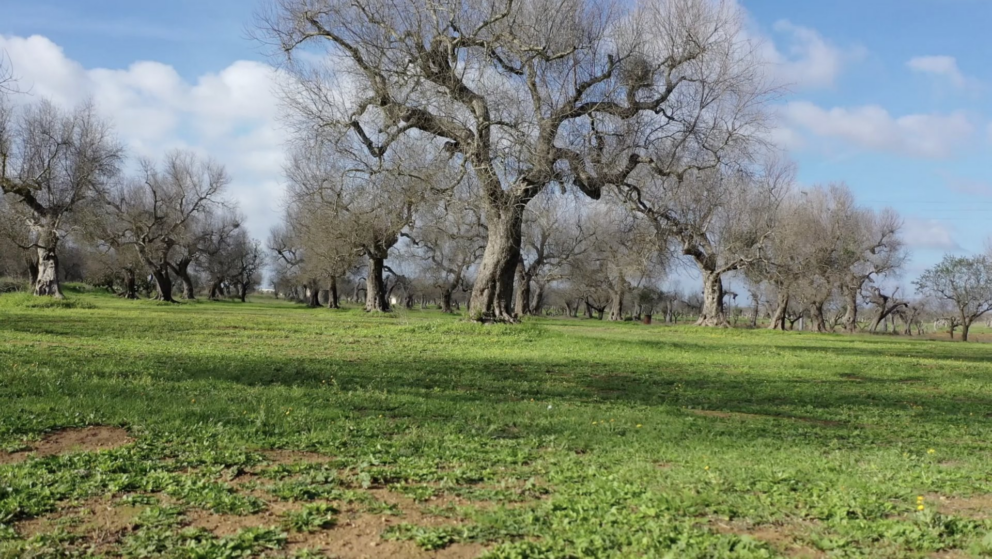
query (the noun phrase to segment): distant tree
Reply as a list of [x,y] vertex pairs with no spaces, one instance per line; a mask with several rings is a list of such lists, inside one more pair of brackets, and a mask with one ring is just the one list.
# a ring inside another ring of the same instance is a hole
[[748,169],[742,161],[736,166],[727,165],[677,174],[644,173],[638,187],[628,190],[627,202],[633,210],[646,217],[655,228],[660,243],[674,245],[677,252],[691,259],[702,277],[704,303],[698,321],[700,326],[729,326],[724,309],[724,275],[756,264],[763,259],[767,242],[774,231],[779,203],[792,187],[795,166],[770,157],[763,169]]
[[220,195],[230,180],[224,167],[215,161],[204,159],[189,151],[176,150],[167,154],[160,168],[150,161],[143,161],[140,177],[123,180],[101,191],[101,210],[107,214],[103,221],[106,225],[105,239],[117,246],[130,246],[135,250],[155,281],[159,299],[173,303],[173,280],[171,275],[178,246],[196,227],[198,222],[210,215],[221,206]]
[[123,149],[114,137],[109,124],[99,118],[93,105],[85,105],[70,111],[62,110],[49,101],[44,100],[17,111],[0,96],[0,192],[6,195],[13,211],[28,227],[27,248],[36,252],[37,273],[33,274],[35,295],[61,298],[58,249],[60,241],[69,234],[77,210],[90,201],[94,193],[117,175],[123,156]]
[[992,260],[984,255],[965,257],[947,255],[940,263],[924,272],[914,284],[921,295],[943,299],[953,305],[962,330],[962,341],[968,341],[969,330],[973,322],[992,309]]

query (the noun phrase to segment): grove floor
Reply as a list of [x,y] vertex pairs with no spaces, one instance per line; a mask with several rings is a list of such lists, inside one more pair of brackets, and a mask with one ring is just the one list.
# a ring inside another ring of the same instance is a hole
[[266,299],[250,304],[198,302],[178,305],[125,301],[106,295],[73,294],[68,305],[34,309],[24,297],[0,295],[0,556],[270,557],[971,557],[992,556],[992,346],[883,336],[846,336],[540,319],[513,326],[482,326],[427,310],[372,317],[355,309],[330,312]]

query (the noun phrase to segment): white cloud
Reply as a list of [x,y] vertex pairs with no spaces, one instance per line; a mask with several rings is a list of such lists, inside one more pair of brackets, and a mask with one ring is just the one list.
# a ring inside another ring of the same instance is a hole
[[909,60],[906,64],[913,72],[928,74],[945,79],[951,83],[955,88],[964,88],[968,87],[972,80],[966,77],[959,68],[956,59],[950,56],[919,56]]
[[257,62],[239,61],[217,72],[200,76],[192,82],[185,80],[172,66],[150,61],[137,62],[125,69],[86,68],[66,55],[61,47],[43,36],[21,37],[0,35],[0,52],[7,53],[24,95],[19,95],[14,102],[27,102],[44,97],[64,106],[72,106],[91,98],[102,114],[113,122],[119,134],[129,147],[132,156],[160,158],[168,149],[186,147],[211,156],[226,165],[233,180],[227,194],[238,202],[248,219],[246,225],[256,237],[264,239],[270,226],[279,219],[279,206],[283,190],[281,184],[285,135],[278,125],[279,102],[275,92],[276,68]]
[[787,103],[781,110],[782,124],[803,130],[812,135],[822,138],[840,140],[866,150],[927,158],[945,158],[968,143],[974,133],[974,127],[963,111],[946,114],[912,114],[894,118],[884,107],[872,105],[850,108],[840,108],[825,109],[805,100]]
[[902,237],[905,243],[911,248],[940,250],[947,251],[955,251],[961,249],[960,245],[953,238],[952,231],[945,225],[936,220],[915,217],[911,217],[905,219],[902,231]]
[[784,52],[770,42],[765,43],[763,56],[773,67],[779,80],[790,87],[807,89],[829,87],[833,85],[847,63],[864,57],[864,49],[859,47],[841,48],[827,41],[816,30],[794,24],[786,20],[781,20],[775,24],[773,29],[777,34],[786,38],[785,48]]

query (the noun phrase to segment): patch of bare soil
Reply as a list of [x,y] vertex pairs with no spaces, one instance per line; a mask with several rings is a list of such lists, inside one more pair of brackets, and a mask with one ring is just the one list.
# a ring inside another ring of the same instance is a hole
[[70,533],[81,536],[83,545],[94,549],[99,552],[105,552],[125,535],[133,529],[142,507],[128,506],[116,506],[107,498],[95,498],[86,501],[78,506],[60,509],[50,514],[17,523],[15,528],[23,538],[27,539],[39,534],[49,533],[61,528]]
[[992,518],[992,494],[983,494],[967,497],[950,497],[939,495],[927,495],[924,504],[936,508],[940,513],[979,520]]
[[778,551],[789,557],[800,559],[818,559],[827,557],[826,553],[796,540],[797,536],[811,527],[800,523],[754,525],[741,521],[714,521],[709,524],[710,528],[719,533],[747,536],[765,542]]
[[783,415],[778,415],[756,414],[740,412],[732,412],[713,410],[704,410],[692,409],[687,411],[695,415],[706,417],[712,417],[726,419],[752,420],[761,419],[781,419],[801,422],[825,426],[835,426],[842,425],[842,422],[803,417]]
[[29,450],[13,453],[0,452],[0,465],[17,463],[27,460],[32,454],[40,457],[58,455],[74,452],[93,452],[118,448],[135,442],[124,429],[118,427],[100,426],[91,426],[86,428],[65,429],[48,435],[39,442],[34,444]]
[[333,461],[333,458],[315,452],[283,450],[266,450],[261,452],[269,462],[279,465],[290,465],[300,463],[325,463]]
[[[335,527],[308,533],[288,533],[287,550],[291,552],[301,549],[319,549],[329,556],[344,559],[357,559],[387,557],[418,559],[424,558],[463,559],[478,557],[487,549],[478,544],[453,544],[443,549],[429,552],[421,549],[412,541],[391,541],[381,538],[384,531],[397,524],[407,523],[425,527],[435,527],[457,525],[457,519],[432,514],[424,510],[430,506],[463,505],[463,501],[456,498],[435,498],[422,507],[411,499],[384,489],[374,489],[367,492],[377,500],[392,506],[400,511],[400,515],[380,515],[363,512],[357,506],[342,511]],[[203,511],[191,511],[186,514],[190,527],[204,528],[218,536],[230,536],[248,527],[271,527],[280,525],[284,513],[302,508],[303,503],[291,503],[267,498],[263,492],[254,493],[268,503],[268,509],[255,515],[241,516],[224,515]]]

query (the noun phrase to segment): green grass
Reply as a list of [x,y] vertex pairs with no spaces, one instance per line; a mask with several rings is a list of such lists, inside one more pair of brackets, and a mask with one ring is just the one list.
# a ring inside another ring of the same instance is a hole
[[[430,312],[411,311],[380,318],[356,310],[312,310],[276,301],[166,305],[75,292],[66,305],[34,309],[19,295],[0,295],[0,449],[17,450],[58,429],[89,425],[122,425],[137,442],[115,450],[42,457],[0,467],[0,557],[94,555],[200,557],[292,554],[285,538],[325,530],[333,535],[347,514],[401,515],[381,535],[385,543],[402,540],[429,550],[467,543],[480,543],[492,557],[865,557],[992,556],[992,346],[917,340],[893,336],[861,337],[539,319],[515,326],[484,326]],[[133,526],[102,548],[69,531],[53,531],[25,539],[22,524],[96,497],[143,508]],[[275,505],[296,507],[267,523],[224,537],[190,526],[192,514],[255,516]],[[269,449],[309,450],[332,458],[325,464],[274,464],[261,452]],[[400,511],[387,493],[419,508]],[[450,522],[417,522],[448,515]]]

